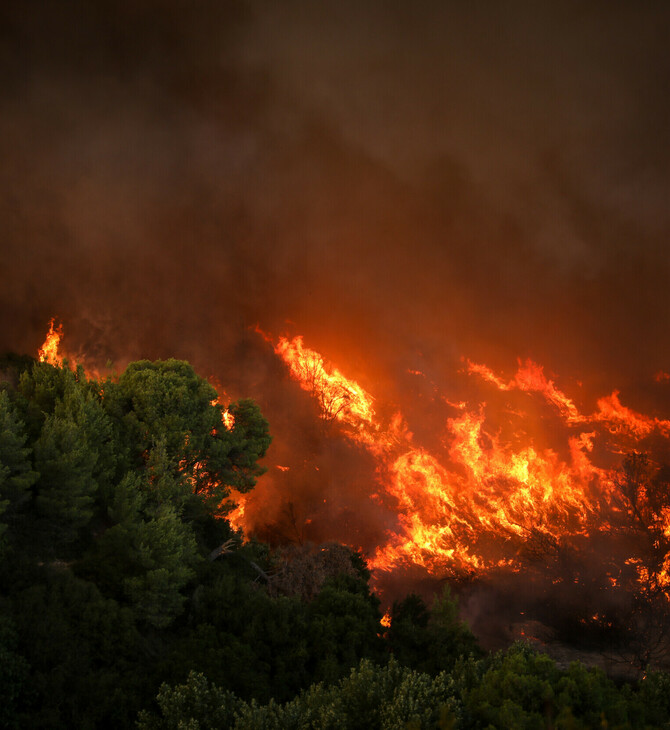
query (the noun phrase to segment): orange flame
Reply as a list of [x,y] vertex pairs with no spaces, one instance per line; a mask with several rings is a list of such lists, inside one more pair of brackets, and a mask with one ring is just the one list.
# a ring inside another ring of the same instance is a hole
[[226,429],[230,432],[233,428],[235,423],[235,418],[234,416],[227,407],[222,413],[222,421]]
[[467,373],[481,377],[500,391],[518,391],[541,396],[568,433],[562,456],[556,451],[535,446],[528,435],[526,444],[514,446],[488,430],[484,404],[471,409],[466,402],[441,398],[461,412],[446,422],[445,453],[440,456],[412,445],[412,437],[400,412],[387,425],[376,416],[372,396],[333,366],[327,365],[320,354],[304,346],[301,336],[291,340],[281,337],[274,351],[287,363],[291,377],[316,398],[324,420],[338,421],[348,436],[368,449],[378,461],[381,489],[371,498],[392,504],[398,513],[398,528],[388,532],[386,544],[380,545],[370,560],[371,567],[387,571],[404,564],[419,565],[436,574],[461,570],[484,570],[497,566],[516,566],[519,551],[526,537],[539,533],[556,541],[567,535],[584,535],[595,518],[603,522],[602,507],[611,501],[613,472],[590,461],[600,423],[610,432],[625,432],[639,438],[655,430],[670,436],[670,422],[643,416],[620,404],[617,393],[599,400],[597,413],[583,416],[574,401],[544,374],[543,368],[530,360],[519,362],[516,374],[509,380],[497,375],[485,365],[467,362]]
[[357,429],[362,429],[374,423],[375,412],[373,406],[373,398],[355,382],[347,378],[336,368],[327,368],[321,356],[316,352],[303,346],[302,337],[296,337],[292,340],[281,337],[274,351],[284,360],[289,367],[292,376],[300,383],[301,387],[317,397],[323,420],[332,420],[336,419]]
[[[495,425],[483,402],[472,404],[439,392],[437,400],[449,406],[456,415],[445,420],[441,452],[416,446],[404,415],[397,410],[391,418],[383,418],[377,413],[373,396],[297,338],[279,338],[273,350],[286,363],[291,377],[317,401],[322,419],[341,428],[344,434],[370,452],[377,462],[378,490],[369,497],[394,509],[397,514],[397,526],[387,532],[385,544],[379,545],[369,562],[374,569],[390,570],[408,563],[442,575],[457,571],[484,571],[498,566],[519,567],[519,551],[527,537],[538,534],[557,542],[565,536],[585,535],[595,520],[602,526],[616,485],[614,472],[591,461],[597,452],[622,453],[653,433],[670,439],[670,421],[645,415],[623,404],[618,391],[597,400],[596,411],[587,416],[532,360],[520,361],[512,379],[496,374],[488,366],[467,361],[466,375],[481,377],[485,384],[514,398],[513,391],[539,397],[565,434],[565,442],[554,449],[541,446],[526,432],[526,421],[511,436]],[[670,553],[653,569],[635,557],[626,562],[635,569],[639,583],[670,594]],[[38,354],[41,361],[60,367],[64,357],[58,352],[64,328],[50,320],[46,339]],[[670,508],[664,506],[653,519],[657,534],[670,541]],[[248,528],[251,517],[245,514],[246,497],[227,515],[233,527]],[[233,430],[236,421],[228,408],[222,407],[222,426]],[[612,586],[620,585],[621,573],[606,576]],[[514,418],[524,418],[524,412],[507,408]],[[425,379],[426,375],[414,369],[410,372]],[[281,473],[290,467],[275,465]]]
[[657,428],[664,436],[670,436],[670,420],[664,420],[653,418],[640,414],[621,404],[618,391],[614,391],[611,395],[598,400],[599,413],[595,418],[608,424],[609,428],[612,433],[627,431],[639,438],[644,438]]
[[245,516],[245,499],[241,498],[234,509],[226,515],[226,517],[233,529],[237,530],[242,529],[242,530],[246,529]]
[[573,401],[561,391],[555,387],[554,383],[546,378],[542,367],[528,359],[523,365],[520,361],[518,370],[514,378],[507,383],[496,375],[485,365],[468,362],[468,369],[470,373],[477,374],[489,382],[493,383],[498,389],[506,391],[516,389],[529,392],[538,392],[564,416],[568,421],[576,423],[583,420]]
[[38,358],[40,362],[45,362],[51,365],[58,367],[62,366],[63,357],[58,353],[60,341],[63,335],[63,327],[61,323],[54,329],[54,317],[49,320],[49,329],[47,333],[46,338],[42,346],[38,351]]

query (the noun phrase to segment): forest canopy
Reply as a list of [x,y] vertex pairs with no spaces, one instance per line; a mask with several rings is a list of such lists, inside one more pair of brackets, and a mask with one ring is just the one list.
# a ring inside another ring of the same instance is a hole
[[95,381],[79,370],[8,355],[0,366],[0,728],[209,728],[592,727],[603,722],[618,727],[662,727],[670,713],[670,678],[654,673],[638,686],[617,686],[600,671],[576,664],[564,672],[550,659],[518,644],[496,655],[486,655],[460,615],[448,587],[430,605],[413,593],[395,602],[384,622],[363,556],[342,545],[298,545],[275,550],[234,530],[226,519],[237,494],[249,491],[264,471],[260,461],[270,445],[269,425],[253,400],[221,405],[213,387],[182,360],[134,362],[118,378]]

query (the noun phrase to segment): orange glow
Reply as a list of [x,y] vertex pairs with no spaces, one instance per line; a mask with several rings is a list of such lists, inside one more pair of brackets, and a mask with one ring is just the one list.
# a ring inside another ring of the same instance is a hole
[[[519,553],[532,535],[555,544],[566,536],[587,535],[592,524],[607,528],[606,509],[612,498],[614,471],[592,463],[594,445],[601,437],[602,425],[608,433],[628,433],[640,439],[653,431],[670,436],[670,422],[643,416],[622,405],[616,393],[599,400],[594,415],[582,415],[574,400],[545,375],[543,368],[530,360],[520,363],[511,380],[495,373],[488,366],[467,361],[467,373],[481,378],[499,391],[537,394],[548,406],[565,439],[559,450],[537,446],[524,424],[504,440],[497,425],[492,427],[484,402],[473,405],[443,394],[439,398],[459,413],[446,421],[442,453],[416,447],[403,414],[397,411],[390,423],[383,422],[374,410],[372,396],[316,352],[304,346],[301,336],[291,340],[281,337],[274,350],[288,365],[290,376],[317,399],[323,419],[339,422],[347,436],[369,450],[376,459],[379,484],[371,499],[389,505],[397,514],[397,526],[388,530],[386,540],[369,559],[370,567],[386,571],[405,565],[419,566],[436,575],[447,575],[459,571],[484,571],[496,567],[519,568]],[[662,514],[663,528],[670,537],[670,512]],[[660,571],[655,580],[670,583],[670,579]],[[524,417],[523,411],[508,410],[517,420]],[[616,577],[608,578],[616,586]]]
[[51,365],[58,367],[62,366],[63,358],[59,353],[59,347],[60,341],[63,335],[63,327],[61,323],[54,329],[54,317],[49,321],[49,329],[47,333],[46,338],[42,346],[38,351],[38,358],[40,362],[45,362]]
[[598,400],[599,413],[596,418],[608,424],[611,432],[630,432],[634,437],[642,438],[648,435],[657,428],[664,436],[670,436],[670,420],[662,420],[637,413],[620,403],[618,391],[614,391],[611,395]]
[[389,613],[385,613],[380,622],[383,627],[388,628],[391,626],[391,617]]
[[62,367],[65,361],[73,371],[78,368],[82,368],[87,378],[92,379],[101,379],[101,372],[95,367],[93,367],[78,355],[76,359],[71,353],[63,350],[61,341],[64,334],[63,325],[54,326],[55,318],[51,318],[49,322],[49,327],[42,347],[38,349],[38,360],[56,367]]
[[227,407],[222,413],[222,421],[226,429],[230,431],[234,428],[235,421],[234,415],[230,413]]
[[[376,471],[376,483],[372,484],[367,497],[396,516],[369,560],[370,567],[382,572],[413,565],[439,577],[498,569],[520,570],[523,552],[534,539],[549,546],[613,526],[622,508],[614,497],[621,454],[628,453],[650,436],[670,438],[670,421],[643,414],[623,404],[618,391],[595,400],[595,407],[577,403],[533,360],[519,361],[513,377],[497,373],[486,365],[468,361],[463,376],[478,383],[485,399],[461,400],[463,393],[443,393],[431,382],[434,402],[446,409],[431,447],[423,446],[410,429],[417,426],[392,404],[377,406],[373,396],[317,352],[305,346],[300,336],[289,339],[281,336],[272,347],[287,367],[289,376],[317,401],[321,418],[371,455]],[[633,556],[626,562],[642,590],[664,593],[670,600],[670,554],[662,555],[654,567]],[[38,359],[60,367],[64,358],[59,349],[64,329],[52,319]],[[248,495],[238,495],[238,504],[226,515],[233,527],[248,530],[254,526],[254,508],[246,509]],[[670,540],[670,507],[660,505],[651,516],[651,528],[659,541]],[[626,571],[613,570],[604,577],[613,589],[625,585]],[[235,429],[234,415],[217,399],[224,429]],[[275,479],[284,482],[292,477],[289,466],[275,464]],[[498,402],[504,399],[503,409],[488,407],[486,401]],[[221,505],[221,515],[231,508],[230,501]],[[420,370],[409,370],[412,375],[427,378]]]
[[372,397],[356,383],[342,375],[337,368],[327,368],[322,357],[316,352],[303,346],[302,337],[296,337],[291,340],[281,337],[274,349],[289,367],[292,377],[298,381],[302,388],[316,397],[320,407],[322,419],[330,421],[336,419],[357,429],[361,429],[372,424],[375,414]]
[[547,379],[541,367],[529,359],[524,363],[519,362],[519,366],[515,377],[507,383],[502,379],[494,374],[486,365],[472,363],[468,360],[468,371],[472,374],[477,374],[485,380],[493,384],[500,390],[507,391],[515,389],[530,392],[538,392],[564,416],[568,421],[576,423],[584,420],[578,411],[573,401],[555,386],[553,381]]
[[243,497],[234,509],[226,515],[226,517],[233,529],[237,530],[246,528],[245,519],[245,501]]

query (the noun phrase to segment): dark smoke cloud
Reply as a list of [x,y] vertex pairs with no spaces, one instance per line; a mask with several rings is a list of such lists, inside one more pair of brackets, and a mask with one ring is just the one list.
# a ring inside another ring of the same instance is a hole
[[[669,181],[667,29],[670,16],[666,3],[512,3],[240,1],[52,2],[5,2],[0,13],[0,264],[0,348],[35,353],[50,315],[62,318],[71,347],[120,364],[139,357],[184,357],[223,383],[231,397],[256,396],[278,434],[276,462],[303,447],[325,466],[347,463],[339,446],[312,445],[315,420],[266,344],[249,328],[300,333],[371,391],[400,404],[417,394],[407,383],[406,368],[419,369],[444,388],[463,355],[513,372],[517,357],[531,356],[595,396],[617,387],[652,404],[670,387],[648,385],[655,371],[670,369],[668,286]],[[342,522],[375,473],[359,454],[351,454],[337,487]],[[388,518],[378,510],[368,531],[358,513],[352,532],[361,543],[372,544]],[[324,482],[302,487],[312,501]]]

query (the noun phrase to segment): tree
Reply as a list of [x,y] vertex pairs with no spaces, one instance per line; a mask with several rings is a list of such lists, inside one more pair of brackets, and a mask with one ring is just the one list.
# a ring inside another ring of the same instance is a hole
[[56,729],[110,727],[130,727],[138,710],[158,684],[145,663],[147,649],[145,640],[136,628],[132,612],[127,608],[120,607],[114,600],[103,597],[95,585],[75,577],[65,566],[43,566],[39,579],[24,587],[15,587],[11,600],[17,637],[14,651],[19,651],[31,669],[20,708],[24,713],[19,727]]
[[[84,372],[39,362],[14,373],[15,386],[5,380],[0,387],[0,530],[10,537],[11,551],[0,564],[0,725],[27,727],[130,727],[140,705],[148,703],[162,680],[187,671],[189,662],[226,674],[224,678],[249,696],[289,698],[308,682],[306,608],[288,597],[275,600],[252,581],[260,574],[251,568],[262,552],[247,545],[238,552],[252,555],[246,560],[206,561],[207,554],[226,537],[240,539],[221,516],[232,488],[247,492],[264,469],[257,464],[270,442],[267,423],[252,400],[229,405],[235,426],[225,423],[214,391],[187,363],[176,361],[132,364],[117,382],[88,380]],[[215,587],[224,574],[233,584]]]
[[401,601],[395,601],[391,610],[391,623],[387,635],[389,646],[395,658],[403,665],[413,668],[418,668],[425,660],[431,649],[428,634],[428,624],[430,616],[427,606],[421,597],[413,593],[408,595]]
[[422,598],[415,594],[410,594],[402,601],[394,603],[391,613],[391,625],[388,632],[389,645],[396,659],[406,666],[434,675],[444,670],[451,670],[459,657],[468,655],[481,656],[482,652],[475,637],[465,623],[459,619],[457,602],[452,596],[448,585],[445,585],[441,595],[436,596],[429,610]]
[[190,481],[191,489],[212,512],[218,510],[228,497],[232,488],[244,493],[254,486],[256,477],[265,471],[257,462],[264,454],[270,442],[267,423],[252,400],[244,400],[228,408],[234,419],[234,426],[229,430],[223,422],[223,411],[213,387],[197,375],[187,362],[170,359],[165,361],[131,363],[116,383],[107,380],[103,389],[103,403],[115,422],[125,446],[128,469],[140,468],[145,464],[152,449],[160,443],[175,478],[184,477]]
[[38,438],[47,416],[53,414],[57,404],[63,401],[67,390],[72,390],[78,383],[82,388],[88,386],[82,369],[74,372],[66,366],[57,367],[46,363],[36,362],[30,370],[26,370],[21,374],[17,391],[17,404],[25,422],[30,443]]
[[202,673],[190,672],[186,684],[170,687],[167,683],[161,686],[157,699],[161,714],[160,718],[144,710],[140,714],[137,730],[197,730],[207,728],[231,728],[235,725],[236,712],[243,703],[231,692],[222,690],[208,681]]
[[17,653],[19,638],[13,622],[8,614],[6,606],[2,605],[0,609],[0,727],[7,728],[21,728],[20,706],[29,693],[28,680],[30,668],[24,657]]
[[43,363],[36,363],[31,370],[23,373],[15,398],[18,410],[25,414],[29,442],[33,448],[35,469],[39,474],[34,487],[30,508],[38,515],[32,533],[33,544],[41,545],[49,552],[75,541],[99,510],[98,498],[108,498],[116,478],[117,467],[116,445],[111,421],[103,409],[96,383],[87,380],[82,369],[72,373],[67,367],[56,367]]
[[349,730],[368,729],[399,730],[403,728],[454,728],[459,709],[453,681],[445,674],[432,678],[401,666],[393,660],[381,668],[368,660],[363,660],[335,685],[315,684],[284,705],[273,701],[263,705],[253,701],[248,703],[208,682],[202,674],[192,672],[185,683],[172,687],[163,684],[157,699],[161,715],[142,712],[139,725],[140,730],[203,730],[211,728],[233,728],[237,730],[283,730],[305,728],[320,728],[324,730]]
[[184,498],[183,491],[174,485],[172,476],[168,473],[155,472],[147,479],[146,475],[129,472],[117,487],[109,515],[114,524],[103,532],[91,551],[86,555],[79,568],[81,574],[94,578],[107,594],[130,603],[138,620],[157,628],[166,628],[181,612],[186,598],[182,590],[195,576],[195,567],[200,559],[192,526],[181,519]]
[[644,718],[629,712],[629,697],[618,692],[615,685],[601,670],[594,668],[588,669],[575,661],[566,672],[561,672],[551,658],[534,651],[524,644],[515,644],[509,649],[493,656],[479,681],[462,692],[464,709],[471,722],[470,727],[523,728],[540,728],[547,727],[588,729],[598,727],[644,727]]
[[82,528],[88,524],[94,513],[94,506],[97,482],[92,478],[97,456],[75,419],[68,414],[58,415],[54,414],[47,417],[39,437],[34,446],[36,468],[40,475],[36,485],[36,506],[38,514],[44,521],[45,536],[59,546],[76,540]]
[[338,680],[364,657],[382,662],[386,659],[383,642],[380,637],[381,617],[378,598],[370,592],[367,582],[358,577],[342,573],[327,580],[318,594],[309,605],[309,633],[311,672],[315,680],[331,682]]
[[629,615],[625,617],[623,635],[619,652],[628,661],[632,661],[642,672],[651,666],[666,666],[670,657],[670,467],[654,465],[646,453],[632,452],[624,458],[621,470],[616,480],[618,503],[623,519],[619,520],[618,533],[619,539],[625,539],[631,553],[626,563],[624,590],[629,593]]
[[[0,514],[4,522],[15,520],[17,513],[30,498],[30,488],[38,478],[38,474],[33,470],[29,457],[31,450],[25,446],[27,438],[22,423],[11,404],[8,393],[0,390]],[[0,540],[7,527],[6,524],[0,523]]]

